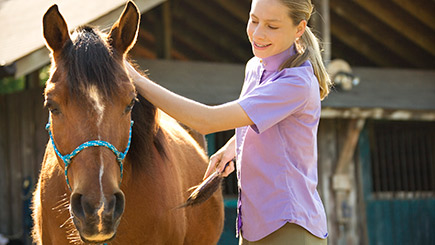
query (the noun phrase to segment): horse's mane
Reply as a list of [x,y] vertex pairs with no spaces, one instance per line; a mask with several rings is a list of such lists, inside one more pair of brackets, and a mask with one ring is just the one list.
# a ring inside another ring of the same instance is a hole
[[156,120],[156,107],[138,93],[138,99],[135,104],[132,111],[132,120],[134,121],[132,137],[131,147],[127,155],[128,160],[131,162],[134,173],[135,168],[140,167],[140,162],[153,162],[148,158],[144,158],[144,156],[153,157],[153,151],[152,146],[156,147],[157,150],[161,157],[167,157],[165,150],[166,147],[163,140],[164,136],[162,131]]
[[[123,62],[122,56],[111,49],[102,33],[89,26],[81,26],[73,32],[71,42],[66,44],[61,54],[63,62],[62,67],[67,70],[67,79],[70,95],[75,99],[79,101],[83,101],[84,92],[90,86],[96,86],[105,98],[109,99],[118,94],[116,91],[119,87],[121,81],[128,79],[124,67],[120,62]],[[133,171],[144,166],[143,162],[153,162],[149,159],[153,157],[153,145],[162,157],[166,156],[164,148],[163,134],[156,120],[156,107],[146,100],[146,99],[139,95],[132,112],[132,120],[134,121],[131,145],[127,158],[132,165]]]

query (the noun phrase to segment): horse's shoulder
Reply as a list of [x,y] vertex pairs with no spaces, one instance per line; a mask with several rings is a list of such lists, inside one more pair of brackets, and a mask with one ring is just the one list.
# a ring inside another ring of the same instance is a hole
[[[181,125],[173,118],[168,115],[162,111],[158,110],[158,118],[159,124],[164,133],[170,142],[174,142],[176,146],[189,145],[193,149],[194,149],[206,158],[204,150],[200,145],[185,128]],[[187,149],[183,147],[185,151]]]

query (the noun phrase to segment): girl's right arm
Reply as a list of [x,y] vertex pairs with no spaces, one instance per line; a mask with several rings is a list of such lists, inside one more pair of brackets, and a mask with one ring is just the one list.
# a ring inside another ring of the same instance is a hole
[[240,105],[235,101],[219,105],[211,106],[200,103],[189,99],[174,93],[153,82],[147,78],[138,73],[130,64],[126,63],[126,67],[136,86],[137,91],[149,101],[157,107],[178,121],[194,129],[204,135],[212,133],[254,124]]
[[234,159],[236,151],[235,144],[235,136],[232,137],[232,138],[228,140],[226,144],[221,148],[213,155],[210,157],[210,161],[206,172],[204,176],[204,180],[205,179],[211,174],[215,171],[223,172],[221,171],[223,171],[226,164],[226,163],[230,162],[228,167],[227,167],[223,173],[223,177],[227,176],[235,170],[233,159]]

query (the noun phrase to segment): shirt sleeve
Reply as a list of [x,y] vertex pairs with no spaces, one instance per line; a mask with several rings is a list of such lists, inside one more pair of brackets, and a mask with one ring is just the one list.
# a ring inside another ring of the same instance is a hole
[[238,103],[242,107],[249,117],[255,124],[250,126],[255,132],[259,133],[263,132],[290,115],[303,108],[309,98],[310,84],[308,80],[303,76],[291,74],[284,74],[275,80],[269,81],[259,85],[245,95],[238,99]]

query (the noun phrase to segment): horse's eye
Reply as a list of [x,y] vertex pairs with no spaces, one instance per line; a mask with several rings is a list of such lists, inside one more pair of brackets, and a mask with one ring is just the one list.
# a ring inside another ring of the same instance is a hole
[[51,101],[46,101],[45,103],[45,107],[49,110],[52,115],[59,115],[61,112],[57,104]]
[[49,111],[54,115],[59,115],[60,114],[60,110],[57,108],[49,108]]
[[136,101],[136,99],[133,99],[127,107],[126,106],[125,112],[126,114],[130,112],[130,110],[131,112],[133,108]]

